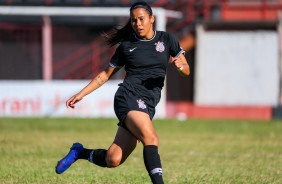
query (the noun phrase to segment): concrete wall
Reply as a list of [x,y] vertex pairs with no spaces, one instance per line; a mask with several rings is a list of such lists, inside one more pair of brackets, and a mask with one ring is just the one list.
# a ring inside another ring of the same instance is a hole
[[279,82],[279,69],[278,46],[278,35],[276,31],[205,31],[200,24],[197,28],[197,38],[195,86],[195,104],[200,105],[217,105],[221,106],[248,105],[269,105],[274,106],[278,104]]

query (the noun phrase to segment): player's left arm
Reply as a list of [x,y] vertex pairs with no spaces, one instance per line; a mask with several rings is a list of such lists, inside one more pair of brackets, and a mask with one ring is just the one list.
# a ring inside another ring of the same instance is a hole
[[171,57],[170,61],[177,69],[180,74],[184,76],[188,76],[190,73],[190,68],[188,63],[184,55],[182,54],[178,57]]

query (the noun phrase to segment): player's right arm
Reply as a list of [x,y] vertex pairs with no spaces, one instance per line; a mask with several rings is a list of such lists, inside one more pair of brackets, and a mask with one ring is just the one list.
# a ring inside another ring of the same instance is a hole
[[95,77],[94,77],[90,83],[86,86],[78,93],[69,98],[66,103],[66,106],[71,108],[75,108],[75,104],[81,100],[83,99],[83,97],[87,95],[97,89],[105,83],[111,78],[111,76],[115,74],[120,68],[108,66],[106,69],[101,72]]

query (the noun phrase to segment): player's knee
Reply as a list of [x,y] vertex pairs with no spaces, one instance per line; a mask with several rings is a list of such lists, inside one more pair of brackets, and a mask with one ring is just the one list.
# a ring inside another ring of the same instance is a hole
[[121,156],[117,155],[110,155],[112,156],[107,156],[106,160],[107,164],[107,165],[109,168],[113,168],[118,166],[122,164],[122,160]]
[[152,134],[148,136],[145,136],[143,141],[142,141],[144,145],[154,145],[158,146],[159,144],[159,140],[157,135],[156,134]]
[[155,134],[154,134],[151,139],[152,142],[151,145],[155,145],[158,146],[159,144],[159,140],[157,135]]

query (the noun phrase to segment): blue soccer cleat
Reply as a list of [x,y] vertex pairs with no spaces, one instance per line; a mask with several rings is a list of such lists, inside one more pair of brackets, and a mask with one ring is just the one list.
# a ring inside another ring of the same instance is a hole
[[63,158],[59,161],[58,162],[56,168],[56,173],[59,174],[60,174],[67,170],[78,158],[78,153],[84,149],[82,144],[78,143],[74,143],[72,147],[70,149],[69,153]]

